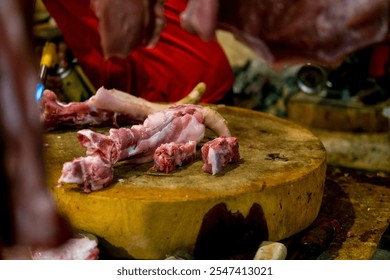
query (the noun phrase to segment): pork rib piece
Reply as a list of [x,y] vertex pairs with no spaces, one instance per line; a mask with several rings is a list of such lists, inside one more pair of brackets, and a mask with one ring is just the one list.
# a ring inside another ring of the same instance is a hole
[[79,185],[83,187],[83,191],[87,193],[99,190],[108,185],[112,182],[114,173],[112,165],[108,163],[98,156],[89,156],[85,157],[81,157],[77,158],[70,162],[67,162],[63,165],[62,174],[58,182],[74,183]]
[[202,167],[203,171],[210,173],[214,175],[221,171],[225,165],[231,162],[233,163],[238,162],[240,158],[239,151],[239,145],[236,137],[225,137],[221,136],[204,144],[201,150],[202,155],[202,159],[204,163]]
[[163,172],[169,173],[175,170],[176,166],[182,166],[191,162],[195,160],[196,156],[196,141],[190,141],[184,144],[180,143],[169,143],[163,144],[157,148],[155,152],[153,157],[154,163],[152,169]]
[[[110,129],[109,135],[94,132],[88,129],[83,129],[78,132],[77,136],[82,146],[86,148],[87,158],[78,158],[70,162],[65,163],[62,170],[62,175],[58,182],[60,183],[75,183],[83,186],[84,191],[88,192],[101,189],[110,183],[114,177],[111,171],[112,165],[119,161],[126,160],[131,163],[143,163],[151,161],[157,148],[163,144],[172,142],[177,143],[186,143],[190,141],[198,143],[203,139],[206,127],[204,123],[206,119],[215,124],[221,125],[220,132],[230,136],[230,132],[226,124],[223,120],[219,120],[220,116],[216,114],[211,113],[211,109],[205,110],[201,105],[176,105],[161,112],[149,115],[142,125],[135,125],[129,128]],[[218,117],[218,121],[213,119]],[[100,164],[104,166],[99,168]]]
[[[47,90],[44,91],[43,96],[40,102],[41,112],[41,122],[47,132],[56,128],[67,127],[79,127],[105,125],[116,126],[122,125],[139,124],[143,122],[148,115],[169,108],[173,104],[161,104],[150,102],[144,99],[136,97],[130,94],[114,89],[109,90],[102,87],[97,90],[96,94],[89,99],[83,102],[74,102],[66,103],[60,102],[54,92]],[[186,97],[176,102],[175,104],[198,103],[206,88],[205,83],[199,83]]]
[[161,144],[173,142],[178,143],[184,143],[191,141],[199,142],[203,139],[205,131],[204,118],[202,111],[203,106],[195,105],[177,105],[161,112],[158,112],[149,116],[142,125],[135,125],[129,128],[110,129],[109,135],[100,134],[87,129],[82,130],[78,132],[78,138],[82,146],[87,149],[86,154],[89,156],[98,156],[111,164],[114,164],[119,161],[126,160],[132,163],[144,163],[152,160],[154,152]]

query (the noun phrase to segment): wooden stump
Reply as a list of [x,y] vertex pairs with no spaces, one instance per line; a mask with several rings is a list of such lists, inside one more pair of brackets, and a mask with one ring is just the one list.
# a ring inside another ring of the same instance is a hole
[[[326,166],[326,152],[320,140],[307,130],[291,122],[258,112],[234,107],[218,107],[218,111],[227,119],[233,136],[237,136],[240,146],[241,161],[237,164],[230,164],[220,173],[214,176],[202,171],[202,163],[198,148],[198,156],[196,161],[169,174],[147,171],[154,164],[131,165],[123,163],[116,164],[114,182],[106,189],[88,194],[84,193],[75,185],[65,185],[61,188],[56,187],[63,163],[86,154],[76,139],[76,131],[57,131],[45,135],[46,146],[47,180],[58,203],[59,209],[68,216],[73,226],[78,229],[89,232],[99,237],[102,245],[114,256],[141,259],[162,259],[179,248],[186,248],[198,253],[198,257],[208,256],[205,251],[218,249],[208,246],[214,243],[207,238],[218,237],[218,228],[226,229],[232,234],[231,238],[239,239],[248,232],[253,232],[249,242],[256,250],[261,241],[268,240],[277,241],[297,233],[310,225],[318,215],[323,195]],[[213,139],[214,135],[208,130],[205,141]],[[106,133],[108,129],[93,129]],[[216,259],[220,255],[211,253]]]
[[301,92],[289,99],[288,106],[288,115],[289,119],[306,127],[320,129],[324,129],[332,131],[361,132],[385,132],[389,130],[388,120],[382,114],[382,110],[390,104],[390,100],[374,105],[366,105],[360,102],[347,102],[335,99],[325,98],[318,96],[305,94]]

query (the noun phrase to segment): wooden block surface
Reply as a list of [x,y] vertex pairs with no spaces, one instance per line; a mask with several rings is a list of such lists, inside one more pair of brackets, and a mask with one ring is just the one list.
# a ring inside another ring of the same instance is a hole
[[[250,219],[259,228],[264,239],[277,241],[297,233],[310,225],[317,216],[323,196],[326,167],[326,152],[320,140],[309,131],[291,122],[255,111],[228,106],[218,107],[218,111],[227,119],[232,135],[239,138],[241,161],[237,164],[230,164],[220,173],[215,176],[202,172],[202,162],[199,152],[202,142],[198,147],[198,156],[196,161],[169,174],[148,171],[153,164],[131,165],[124,162],[116,164],[114,182],[106,189],[88,194],[84,193],[75,185],[67,184],[60,188],[56,187],[63,163],[86,154],[77,141],[76,130],[58,131],[45,134],[47,179],[60,210],[66,214],[75,228],[89,232],[99,237],[103,245],[115,256],[142,259],[162,259],[179,248],[188,248],[192,250],[200,243],[200,237],[207,236],[207,231],[223,219],[216,209],[227,209],[228,215]],[[204,141],[211,140],[215,136],[208,130]],[[105,133],[108,129],[93,129]]]
[[382,115],[382,111],[385,106],[389,106],[389,101],[384,102],[374,105],[366,105],[360,102],[347,102],[339,100],[310,95],[303,93],[299,93],[291,97],[288,103],[288,118],[306,127],[320,129],[324,129],[332,131],[359,132],[385,132],[389,130],[388,119]]

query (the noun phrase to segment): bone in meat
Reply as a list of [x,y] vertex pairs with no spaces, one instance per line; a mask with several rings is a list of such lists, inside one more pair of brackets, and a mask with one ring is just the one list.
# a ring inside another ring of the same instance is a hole
[[84,192],[88,193],[92,191],[97,191],[110,184],[112,181],[114,173],[113,170],[112,165],[108,163],[98,156],[88,156],[86,157],[81,157],[77,158],[70,162],[67,162],[63,165],[62,174],[58,182],[74,183],[82,186]]
[[112,164],[122,160],[125,160],[132,163],[142,163],[151,161],[155,150],[162,144],[171,142],[180,143],[184,143],[191,141],[199,142],[203,139],[205,131],[204,118],[202,112],[202,107],[198,105],[178,105],[163,111],[150,115],[145,121],[143,125],[135,125],[129,128],[110,129],[108,136],[85,129],[78,132],[78,138],[82,146],[87,149],[86,154],[90,156],[97,155]]
[[84,174],[86,171],[99,169],[96,167],[87,165],[96,163],[95,158],[99,158],[104,164],[108,164],[103,170],[111,170],[110,166],[121,160],[125,160],[131,163],[144,163],[152,160],[155,151],[161,144],[173,142],[178,143],[186,143],[191,140],[198,144],[203,138],[205,133],[204,119],[202,106],[198,105],[177,105],[166,110],[148,116],[143,125],[136,125],[129,128],[110,129],[109,135],[97,133],[87,129],[82,130],[78,132],[78,138],[83,147],[87,148],[87,158],[78,158],[72,161],[65,163],[62,170],[62,175],[58,182],[61,183],[75,183],[83,187],[85,192],[101,189],[112,181],[112,173],[107,172],[91,172]]
[[[99,29],[101,37],[101,44],[105,57],[108,58],[115,54],[124,57],[132,50],[142,45],[152,46],[156,43],[165,24],[164,7],[163,5],[164,1],[150,0],[133,0],[129,1],[117,0],[92,0],[91,3],[96,15],[99,19]],[[122,40],[122,44],[117,43]]]
[[240,158],[239,151],[239,145],[236,137],[219,137],[204,144],[201,150],[202,155],[202,159],[204,163],[202,167],[203,171],[210,173],[214,175],[221,171],[225,165],[231,162],[233,163],[238,162]]
[[[47,90],[44,91],[43,96],[40,102],[41,112],[41,121],[46,131],[64,127],[80,127],[105,125],[116,126],[142,123],[148,115],[168,108],[171,104],[161,104],[150,102],[146,100],[118,90],[114,89],[109,90],[102,87],[97,90],[96,94],[89,99],[83,102],[74,102],[66,103],[60,102],[54,92]],[[199,83],[186,97],[176,102],[176,104],[193,103],[198,103],[206,88],[205,83]]]
[[163,144],[157,148],[155,152],[153,157],[154,163],[152,169],[163,172],[169,173],[175,170],[176,166],[182,166],[191,162],[195,160],[196,156],[196,141],[190,141],[186,143],[173,143],[175,142]]

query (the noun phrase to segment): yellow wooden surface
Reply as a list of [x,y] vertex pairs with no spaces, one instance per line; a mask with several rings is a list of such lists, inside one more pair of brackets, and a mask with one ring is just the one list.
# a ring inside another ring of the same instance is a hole
[[[218,111],[227,119],[233,135],[237,137],[240,145],[241,161],[237,164],[230,164],[220,173],[215,176],[205,173],[201,169],[202,164],[200,154],[195,162],[170,174],[166,174],[148,171],[152,164],[132,165],[120,163],[115,166],[115,178],[111,186],[101,191],[85,194],[76,185],[66,185],[61,188],[56,187],[63,163],[77,157],[86,155],[75,137],[76,131],[57,131],[45,135],[46,147],[47,179],[60,208],[69,218],[74,227],[92,233],[100,238],[114,256],[142,259],[161,259],[180,247],[193,248],[197,239],[205,214],[218,204],[225,204],[232,213],[239,212],[245,217],[253,205],[261,205],[267,227],[269,240],[280,240],[296,233],[310,225],[317,215],[321,204],[323,194],[326,168],[326,152],[320,140],[307,130],[291,122],[258,112],[232,107],[219,107]],[[204,141],[209,140],[215,136],[208,131]],[[93,129],[104,133],[108,129]]]
[[388,121],[382,114],[383,108],[389,105],[390,100],[374,105],[366,105],[357,101],[351,101],[349,102],[307,94],[300,92],[296,95],[291,97],[288,103],[288,117],[293,121],[308,127],[333,131],[358,132],[384,132],[389,130]]

